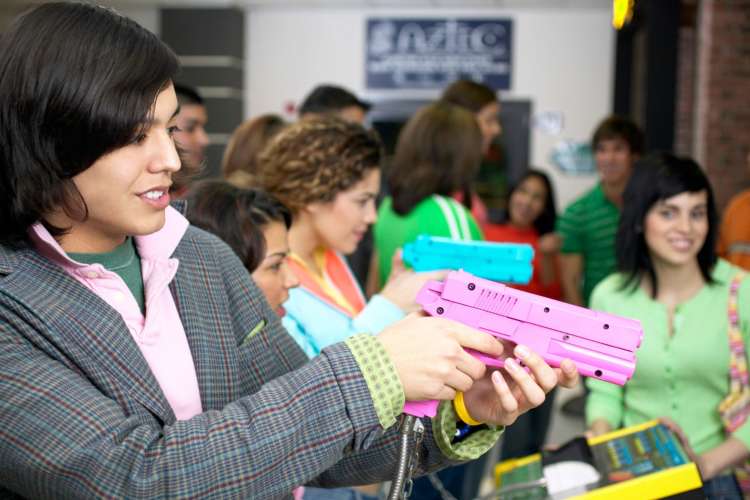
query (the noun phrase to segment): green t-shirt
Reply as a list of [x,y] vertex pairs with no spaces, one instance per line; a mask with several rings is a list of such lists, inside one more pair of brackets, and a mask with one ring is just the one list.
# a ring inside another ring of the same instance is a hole
[[141,263],[135,245],[133,238],[129,237],[123,243],[110,252],[102,253],[68,253],[68,256],[75,261],[86,264],[100,264],[107,270],[115,273],[121,277],[133,295],[142,313],[145,312],[144,286],[141,271]]
[[435,236],[450,237],[457,240],[483,240],[483,236],[479,226],[469,210],[452,198],[434,195],[421,202],[405,216],[398,215],[393,209],[391,197],[386,197],[379,207],[378,218],[374,228],[374,236],[375,248],[378,254],[379,278],[379,286],[383,285],[389,276],[391,269],[391,260],[394,253],[405,244],[413,241],[421,234]]
[[588,304],[594,287],[602,280],[616,270],[615,241],[621,211],[605,196],[600,183],[566,208],[565,213],[557,219],[557,231],[562,237],[561,253],[566,254],[581,254],[583,259],[583,276],[582,293],[585,304]]

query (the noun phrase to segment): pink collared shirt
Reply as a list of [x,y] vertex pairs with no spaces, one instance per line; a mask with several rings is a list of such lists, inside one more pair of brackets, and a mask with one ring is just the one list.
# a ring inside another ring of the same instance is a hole
[[146,315],[144,316],[130,290],[120,276],[98,264],[88,265],[71,260],[62,248],[41,223],[34,224],[30,231],[31,238],[39,252],[58,264],[70,275],[106,302],[121,315],[134,340],[148,364],[178,420],[185,420],[203,412],[198,383],[192,356],[177,308],[169,289],[169,284],[177,273],[179,261],[170,257],[190,224],[175,208],[167,207],[165,226],[155,233],[134,238],[141,261],[141,269],[145,292]]

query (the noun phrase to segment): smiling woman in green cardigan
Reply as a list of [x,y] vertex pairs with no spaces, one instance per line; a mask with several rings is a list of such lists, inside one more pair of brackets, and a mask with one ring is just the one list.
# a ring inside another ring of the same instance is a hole
[[735,417],[731,425],[725,425],[720,404],[733,392],[739,397],[747,387],[747,350],[750,327],[750,282],[739,269],[715,256],[717,218],[710,184],[699,166],[692,160],[661,154],[644,158],[637,165],[624,194],[624,209],[617,235],[617,256],[619,272],[608,277],[594,289],[591,308],[641,320],[644,336],[634,377],[623,388],[589,378],[587,383],[591,390],[586,409],[586,419],[592,433],[598,435],[618,427],[632,425],[656,418],[665,418],[685,440],[685,446],[697,464],[706,483],[705,492],[709,498],[741,498],[731,468],[750,456],[750,426],[747,403],[733,406]]

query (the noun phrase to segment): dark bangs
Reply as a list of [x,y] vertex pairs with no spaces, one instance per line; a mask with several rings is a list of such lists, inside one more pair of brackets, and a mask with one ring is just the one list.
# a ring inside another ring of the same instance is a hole
[[[10,231],[3,234],[2,243],[17,244],[24,240],[27,228],[54,209],[63,208],[72,218],[86,218],[86,207],[70,179],[92,165],[98,158],[133,141],[148,123],[152,107],[159,92],[168,86],[178,70],[178,61],[173,52],[153,34],[133,21],[107,8],[83,4],[62,2],[40,5],[18,18],[3,36],[0,45],[0,194],[0,216],[10,223]],[[64,232],[59,228],[50,228],[54,234]]]
[[274,197],[261,190],[239,188],[221,180],[206,180],[194,184],[187,196],[187,217],[190,223],[215,235],[229,245],[250,273],[254,272],[263,261],[266,251],[266,243],[264,231],[269,224],[276,222],[284,224],[287,230],[291,227],[292,219],[290,210]]
[[712,189],[708,179],[699,165],[692,159],[679,157],[666,153],[657,153],[642,158],[635,163],[633,172],[623,195],[623,208],[616,238],[616,251],[618,270],[627,276],[623,288],[635,289],[643,275],[649,276],[653,284],[653,295],[656,296],[658,285],[644,235],[644,224],[647,213],[656,203],[686,192],[695,193],[703,191],[707,192],[707,206],[708,232],[704,243],[697,257],[702,276],[707,283],[712,283],[711,272],[717,260],[715,248],[716,243],[718,218]]

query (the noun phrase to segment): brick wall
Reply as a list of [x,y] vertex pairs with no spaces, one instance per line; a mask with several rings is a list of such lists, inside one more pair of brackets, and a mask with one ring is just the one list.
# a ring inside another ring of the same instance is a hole
[[746,160],[750,146],[750,0],[703,0],[700,5],[698,62],[699,82],[696,111],[700,116],[697,120],[695,143],[693,150],[710,177],[715,189],[719,208],[723,208],[731,197],[741,190],[750,187],[750,171]]
[[695,53],[696,35],[694,26],[681,26],[678,43],[677,80],[675,115],[674,151],[679,155],[688,156],[693,155],[693,123],[695,112]]
[[696,23],[696,0],[683,0],[678,42],[677,80],[676,95],[674,150],[676,154],[686,156],[693,156],[696,73],[696,46],[697,42]]

